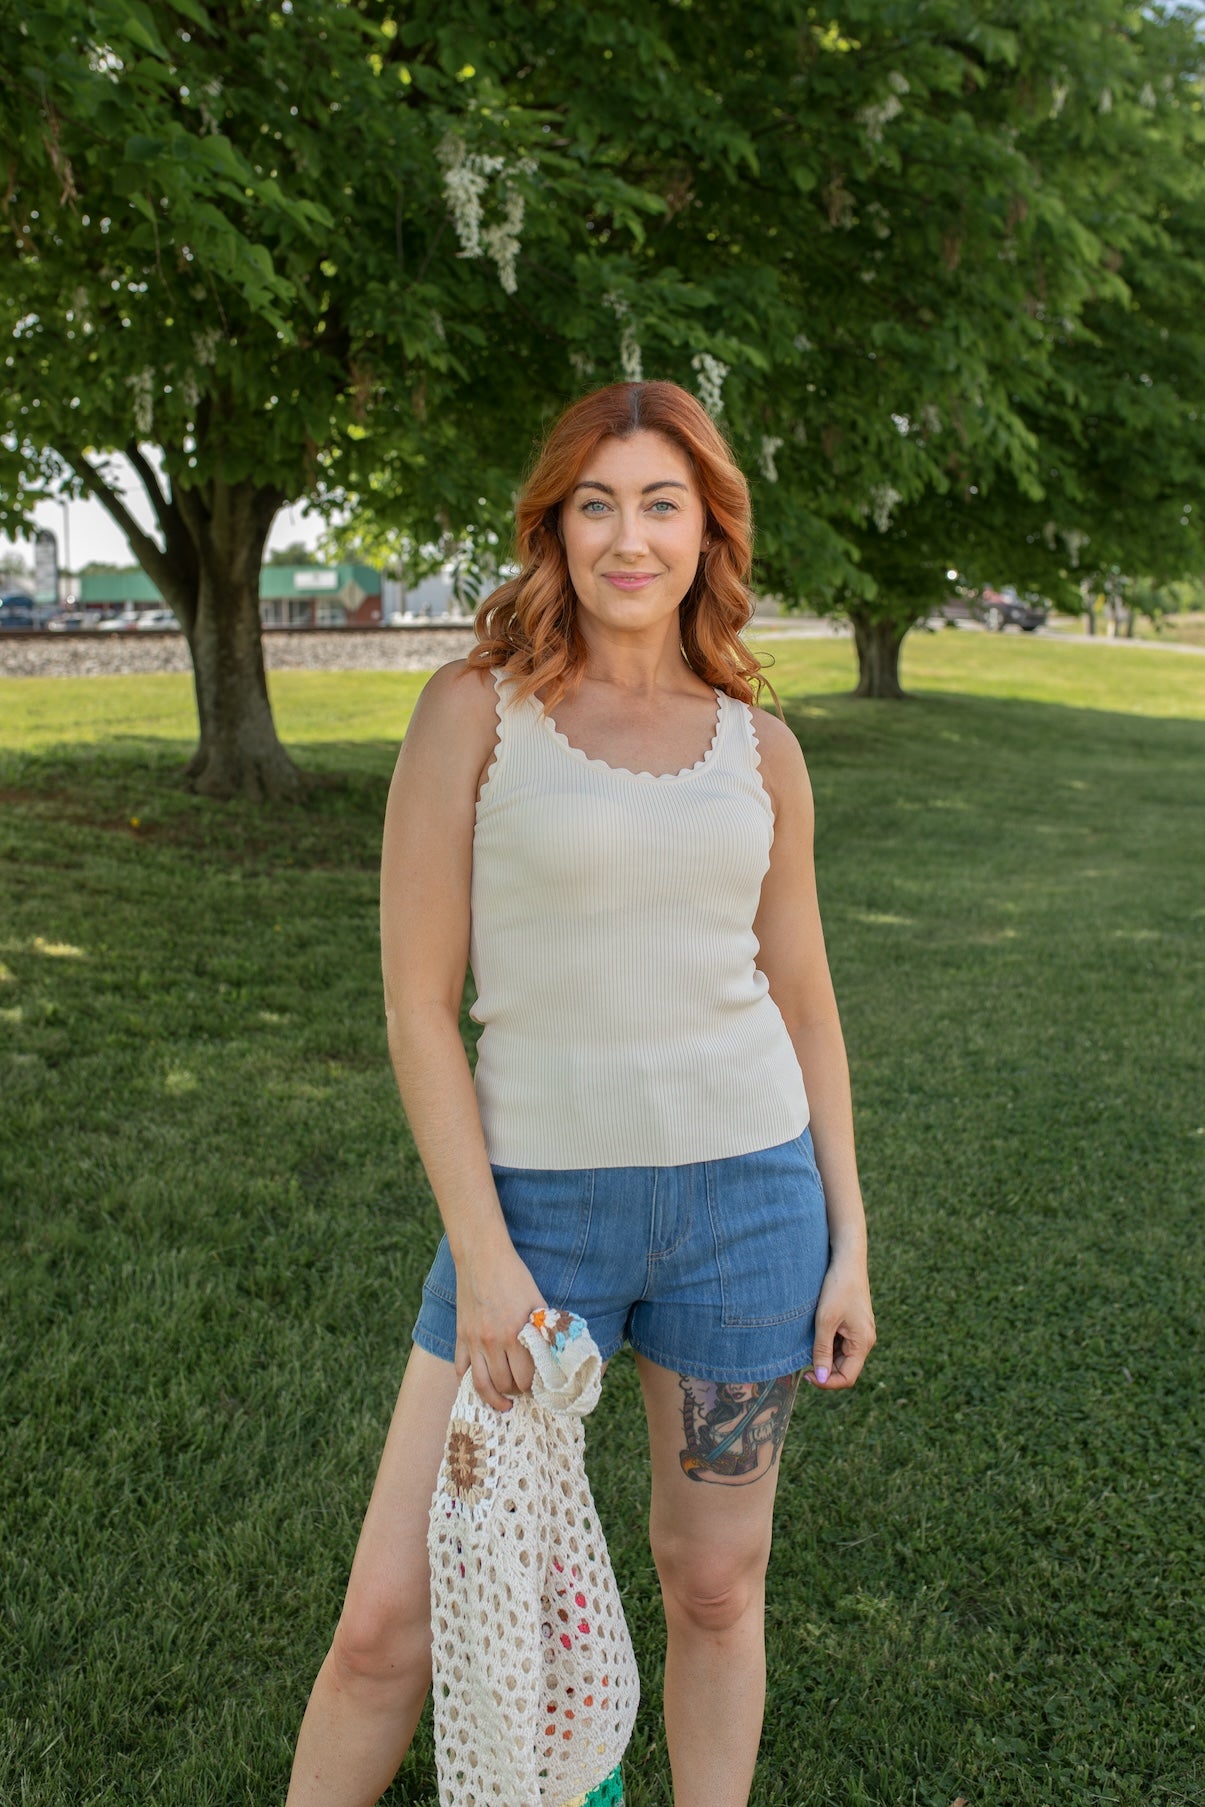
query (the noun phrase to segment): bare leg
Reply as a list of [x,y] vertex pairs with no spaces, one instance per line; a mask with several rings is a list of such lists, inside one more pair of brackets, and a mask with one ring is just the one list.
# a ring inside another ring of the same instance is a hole
[[760,1736],[765,1696],[764,1601],[779,1453],[797,1389],[798,1375],[751,1386],[719,1387],[670,1372],[637,1357],[649,1422],[653,1477],[650,1535],[663,1595],[667,1627],[664,1712],[676,1807],[747,1807]]
[[372,1807],[391,1782],[409,1746],[430,1682],[429,1572],[426,1542],[428,1515],[457,1383],[453,1366],[415,1346],[408,1363],[356,1551],[344,1606],[331,1648],[314,1683],[297,1742],[287,1807]]

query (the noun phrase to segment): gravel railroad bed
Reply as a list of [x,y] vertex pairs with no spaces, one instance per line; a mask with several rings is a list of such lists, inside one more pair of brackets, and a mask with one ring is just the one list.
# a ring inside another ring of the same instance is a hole
[[[428,670],[466,654],[474,640],[471,625],[426,627],[269,630],[263,636],[265,663],[269,669],[344,670]],[[0,636],[0,676],[21,677],[95,676],[192,671],[184,635],[171,632],[8,633]]]

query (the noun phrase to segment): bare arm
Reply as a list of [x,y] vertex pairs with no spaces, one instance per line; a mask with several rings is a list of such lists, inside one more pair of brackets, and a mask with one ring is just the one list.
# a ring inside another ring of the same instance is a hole
[[469,909],[475,805],[481,773],[492,757],[496,727],[493,682],[456,664],[437,671],[422,692],[398,759],[386,808],[381,867],[381,939],[388,1043],[402,1102],[441,1213],[457,1273],[457,1373],[471,1367],[477,1390],[490,1405],[506,1410],[510,1394],[530,1387],[533,1364],[515,1337],[530,1311],[543,1303],[529,1272],[514,1252],[499,1206],[458,1021],[469,951]]
[[[853,1385],[876,1338],[868,1282],[866,1224],[856,1162],[848,1064],[825,948],[816,891],[813,857],[814,806],[804,758],[794,735],[778,719],[763,712],[756,717],[764,780],[775,810],[774,843],[754,926],[760,949],[758,962],[792,1039],[809,1099],[812,1137],[828,1210],[831,1258],[817,1313],[814,1365],[817,1382],[832,1388]],[[827,1383],[819,1381],[819,1369],[829,1368]]]

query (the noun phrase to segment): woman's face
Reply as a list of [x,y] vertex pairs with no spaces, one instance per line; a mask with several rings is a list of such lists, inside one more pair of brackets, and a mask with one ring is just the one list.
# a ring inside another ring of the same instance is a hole
[[562,506],[561,526],[571,581],[585,621],[618,632],[648,631],[676,612],[696,576],[704,531],[706,513],[689,460],[671,440],[646,429],[624,439],[605,438],[586,462],[573,490]]

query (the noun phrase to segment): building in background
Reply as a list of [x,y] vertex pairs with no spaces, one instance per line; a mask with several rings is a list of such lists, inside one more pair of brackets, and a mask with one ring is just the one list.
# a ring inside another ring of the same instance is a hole
[[[381,623],[381,577],[378,571],[364,565],[341,565],[334,567],[264,566],[260,575],[261,621],[265,627],[322,627],[373,626]],[[79,603],[86,614],[100,618],[117,614],[133,614],[165,603],[159,591],[139,566],[116,571],[84,574],[79,581]]]

